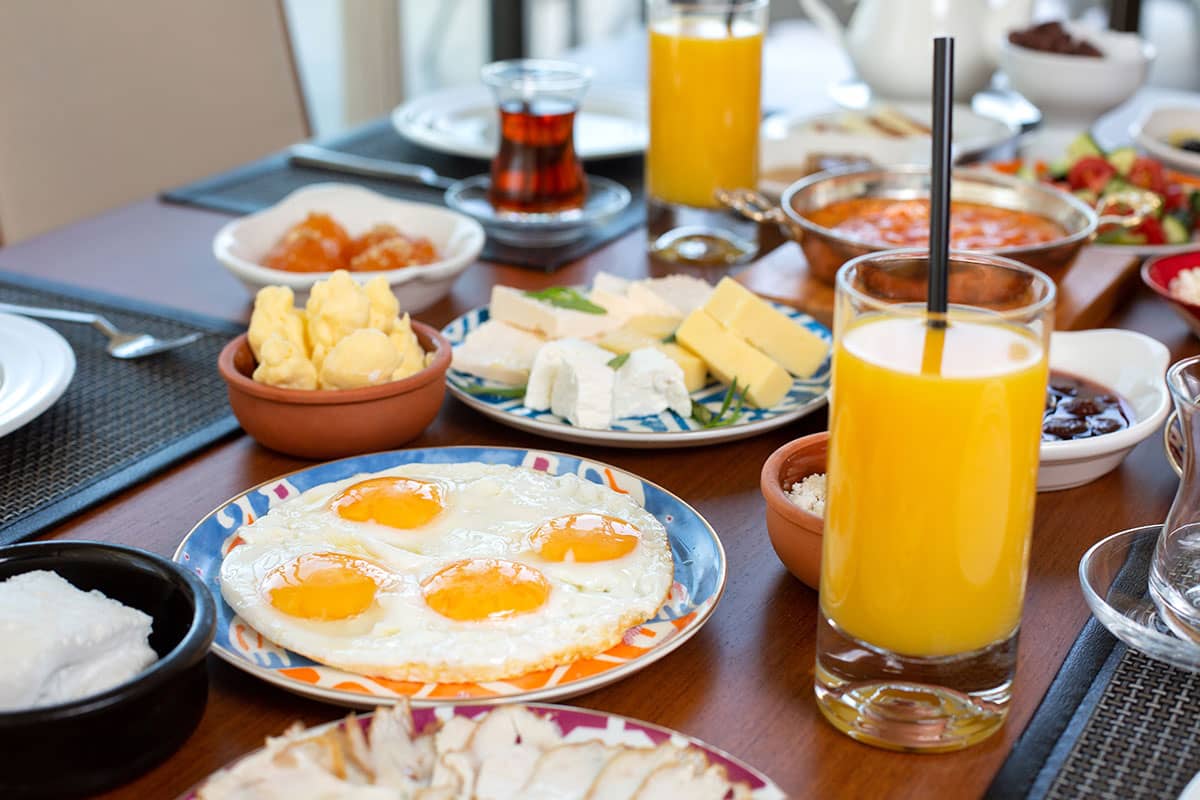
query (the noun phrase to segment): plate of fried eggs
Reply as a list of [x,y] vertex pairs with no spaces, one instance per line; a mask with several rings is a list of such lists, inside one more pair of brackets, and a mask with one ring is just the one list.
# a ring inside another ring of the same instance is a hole
[[219,600],[214,653],[235,666],[296,693],[352,707],[369,707],[409,699],[416,707],[464,701],[483,704],[567,698],[611,683],[660,659],[694,635],[712,613],[723,589],[726,572],[723,548],[711,526],[684,501],[657,486],[607,464],[559,453],[511,448],[449,447],[376,453],[318,465],[261,484],[227,502],[200,521],[179,546],[174,560],[194,570]]

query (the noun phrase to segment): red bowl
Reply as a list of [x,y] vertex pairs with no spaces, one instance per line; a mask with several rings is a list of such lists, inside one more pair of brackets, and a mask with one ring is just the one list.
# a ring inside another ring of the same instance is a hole
[[1172,295],[1168,288],[1170,283],[1181,271],[1200,267],[1200,250],[1150,258],[1142,265],[1141,274],[1144,283],[1168,302],[1176,312],[1188,325],[1195,335],[1200,336],[1200,305],[1185,302]]

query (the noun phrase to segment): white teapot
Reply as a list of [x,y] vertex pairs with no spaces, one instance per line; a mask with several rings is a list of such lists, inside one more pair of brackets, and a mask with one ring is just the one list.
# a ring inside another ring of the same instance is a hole
[[984,0],[859,0],[847,26],[843,26],[837,17],[822,0],[799,0],[799,4],[815,23],[842,44],[860,77],[878,98],[905,100],[922,100],[930,97],[932,82],[932,37],[943,35],[955,36],[955,98],[964,101],[986,86],[998,63],[1001,46],[1009,30],[1026,25],[1032,16],[1033,0],[1000,0],[999,4]]

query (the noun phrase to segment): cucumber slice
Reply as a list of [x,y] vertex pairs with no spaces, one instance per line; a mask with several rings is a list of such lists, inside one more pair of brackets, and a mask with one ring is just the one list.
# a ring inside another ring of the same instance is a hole
[[1123,228],[1116,228],[1103,232],[1097,235],[1095,242],[1103,244],[1136,245],[1141,245],[1146,243],[1146,239],[1144,235],[1135,233]]
[[1032,166],[1027,162],[1023,162],[1015,174],[1017,178],[1027,181],[1034,182],[1038,179]]
[[1065,180],[1067,177],[1073,162],[1071,158],[1063,158],[1050,163],[1047,169],[1047,177],[1054,181],[1058,181]]
[[1068,146],[1066,153],[1068,159],[1073,163],[1083,157],[1088,156],[1104,156],[1104,152],[1099,146],[1093,137],[1090,132],[1084,132],[1078,135]]
[[1189,227],[1185,225],[1183,221],[1174,215],[1168,214],[1161,219],[1165,237],[1168,244],[1183,244],[1189,242],[1191,238]]
[[1127,176],[1131,168],[1138,155],[1136,149],[1132,147],[1121,147],[1108,154],[1107,159],[1110,164],[1122,176]]
[[1143,191],[1126,180],[1119,177],[1114,177],[1106,184],[1102,192],[1102,196],[1107,197],[1120,192],[1131,190]]

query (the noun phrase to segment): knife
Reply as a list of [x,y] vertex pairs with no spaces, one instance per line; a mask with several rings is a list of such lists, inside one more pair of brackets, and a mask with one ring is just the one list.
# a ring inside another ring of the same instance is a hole
[[288,152],[289,163],[347,174],[420,184],[439,189],[448,189],[455,181],[439,175],[430,167],[415,164],[391,161],[385,159],[348,154],[317,145],[304,143],[293,145]]

